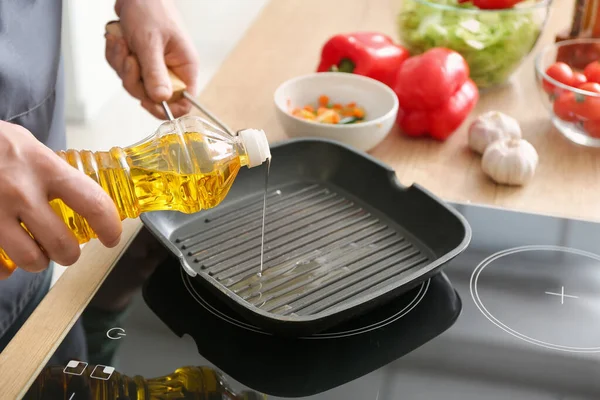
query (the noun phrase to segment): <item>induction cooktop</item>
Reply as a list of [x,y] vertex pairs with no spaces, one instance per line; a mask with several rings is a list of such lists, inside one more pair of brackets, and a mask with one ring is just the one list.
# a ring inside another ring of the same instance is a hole
[[[124,324],[107,332],[107,340],[119,340],[119,348],[115,363],[108,371],[147,377],[164,376],[185,365],[207,365],[223,372],[234,387],[267,393],[269,399],[297,398],[319,400],[339,399],[466,400],[503,400],[507,399],[568,400],[600,399],[600,235],[600,224],[463,204],[451,204],[468,220],[474,234],[467,250],[448,264],[444,271],[401,297],[360,318],[315,335],[299,338],[278,338],[256,327],[214,299],[204,287],[191,279],[173,262],[162,265],[149,280]],[[73,392],[73,400],[89,397]]]

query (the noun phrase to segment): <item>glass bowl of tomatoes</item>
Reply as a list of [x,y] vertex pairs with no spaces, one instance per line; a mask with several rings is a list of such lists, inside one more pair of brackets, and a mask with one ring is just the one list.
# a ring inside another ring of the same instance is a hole
[[577,144],[593,147],[600,147],[600,39],[573,39],[547,45],[535,58],[535,69],[539,90],[543,103],[549,112],[554,126],[566,137]]
[[466,60],[470,68],[470,76],[480,89],[486,89],[503,85],[509,82],[510,78],[534,48],[546,23],[549,13],[551,0],[396,0],[401,1],[397,21],[397,27],[401,43],[414,55],[422,53],[434,47],[445,47],[460,53]]

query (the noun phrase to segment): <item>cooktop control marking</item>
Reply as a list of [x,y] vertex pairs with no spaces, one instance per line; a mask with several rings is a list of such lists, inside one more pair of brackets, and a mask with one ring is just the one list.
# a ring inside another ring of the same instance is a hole
[[88,365],[88,363],[76,360],[70,360],[63,370],[64,374],[76,375],[78,376],[83,374]]
[[118,327],[114,327],[114,328],[109,329],[106,334],[107,337],[112,340],[119,340],[123,337],[126,336],[125,330],[122,328]]
[[[544,264],[543,273],[547,274],[545,278],[560,281],[570,271],[566,271],[564,265],[575,265],[583,274],[587,271],[588,276],[596,273],[596,269],[600,272],[600,255],[585,251],[565,247],[544,245],[516,247],[498,252],[486,258],[476,267],[471,276],[470,283],[470,291],[472,299],[479,310],[489,321],[507,333],[528,343],[554,350],[577,353],[600,353],[600,346],[590,346],[598,336],[597,332],[600,328],[598,324],[585,330],[574,331],[570,328],[580,319],[598,321],[597,315],[588,315],[590,311],[598,310],[598,308],[588,307],[579,311],[570,309],[556,310],[562,314],[553,318],[551,322],[564,321],[556,326],[544,326],[546,319],[536,320],[536,316],[550,312],[542,301],[535,301],[526,306],[532,308],[532,312],[529,316],[522,313],[527,313],[528,309],[514,303],[510,306],[505,303],[506,297],[498,296],[498,288],[492,287],[494,278],[491,272],[485,280],[485,284],[479,285],[482,272],[493,263],[504,257],[512,256],[517,257],[518,253],[536,253],[550,252],[563,253],[565,258],[574,257],[580,257],[587,260],[582,263],[568,263]],[[557,296],[561,298],[561,304],[565,304],[565,299],[579,299],[579,296],[565,293],[565,287],[562,285],[560,292],[548,290],[543,293],[549,296]],[[495,263],[497,274],[502,275],[501,268],[519,268],[521,261],[517,258],[514,262],[507,261],[503,264]],[[523,268],[529,266],[535,269],[539,262],[534,262],[530,264],[523,264]],[[568,345],[564,342],[581,341],[578,346]],[[488,294],[482,302],[481,292]],[[521,332],[526,330],[531,330],[529,336]],[[523,255],[524,259],[528,259],[531,255]],[[541,340],[533,336],[542,337],[546,340]],[[509,326],[506,321],[510,321],[513,326]],[[493,314],[488,308],[492,309],[497,315]],[[586,300],[587,305],[591,304],[590,300]],[[533,276],[535,271],[529,273]]]
[[545,294],[550,295],[556,296],[560,296],[561,298],[561,304],[564,304],[564,299],[565,297],[569,298],[573,298],[575,299],[579,298],[578,296],[570,295],[565,294],[564,286],[562,286],[561,289],[561,293],[557,293],[546,291]]
[[97,365],[94,369],[90,375],[90,378],[102,380],[109,380],[115,370],[115,368],[111,366],[99,365]]

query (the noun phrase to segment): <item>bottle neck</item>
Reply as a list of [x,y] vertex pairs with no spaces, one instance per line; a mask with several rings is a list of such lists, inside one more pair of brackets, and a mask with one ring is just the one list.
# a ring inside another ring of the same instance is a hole
[[239,136],[235,136],[233,140],[234,145],[236,151],[239,156],[240,160],[240,163],[242,167],[249,167],[249,158],[248,154],[247,149],[242,140]]
[[263,130],[251,129],[246,129],[238,132],[238,137],[244,144],[246,151],[248,166],[250,168],[256,167],[264,163],[265,161],[270,160],[271,156],[269,145],[265,132]]

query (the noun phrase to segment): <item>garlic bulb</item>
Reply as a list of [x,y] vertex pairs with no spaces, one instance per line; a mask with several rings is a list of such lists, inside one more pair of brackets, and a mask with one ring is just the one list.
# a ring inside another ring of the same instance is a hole
[[469,138],[469,147],[478,153],[483,154],[488,145],[500,139],[520,139],[523,135],[519,124],[517,120],[505,114],[498,111],[490,111],[481,115],[470,125],[468,134]]
[[485,151],[482,158],[482,171],[499,184],[516,185],[524,185],[533,178],[538,162],[538,155],[535,149],[530,143],[523,139],[500,139],[489,145]]

